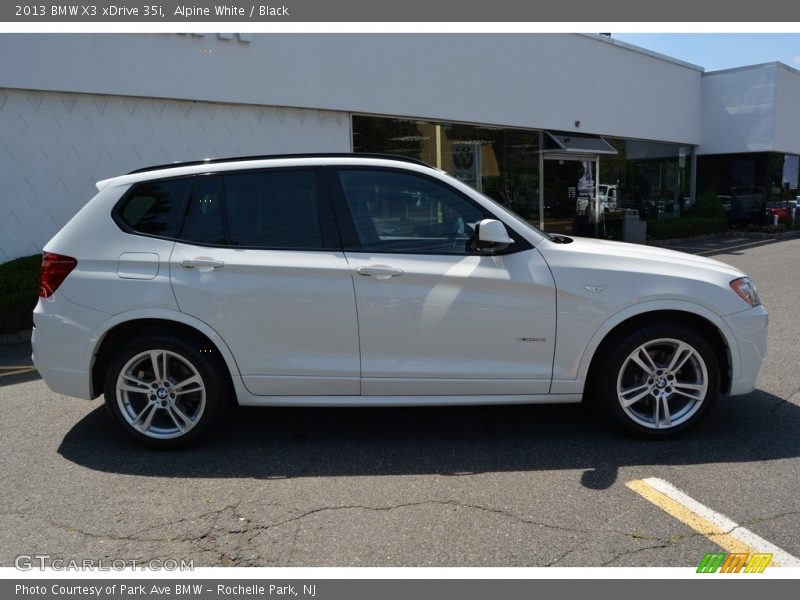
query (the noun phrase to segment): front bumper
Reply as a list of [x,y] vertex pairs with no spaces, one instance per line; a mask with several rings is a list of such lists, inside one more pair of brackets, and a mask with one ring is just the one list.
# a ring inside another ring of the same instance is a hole
[[739,358],[739,368],[732,371],[739,376],[732,378],[730,395],[735,396],[749,393],[754,389],[757,377],[766,353],[768,324],[768,313],[763,306],[759,305],[744,311],[726,316],[725,320],[735,336]]

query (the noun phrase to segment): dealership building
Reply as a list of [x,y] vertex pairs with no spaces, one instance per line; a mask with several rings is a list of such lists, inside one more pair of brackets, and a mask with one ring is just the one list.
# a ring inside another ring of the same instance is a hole
[[205,34],[0,34],[0,261],[35,253],[95,193],[94,182],[148,165],[214,157],[310,152],[372,152],[415,157],[448,172],[508,206],[533,223],[553,231],[572,231],[579,217],[603,200],[609,208],[634,208],[652,218],[679,218],[703,192],[718,193],[739,219],[758,221],[766,204],[796,198],[800,170],[800,72],[778,62],[713,72],[600,35],[576,34]]

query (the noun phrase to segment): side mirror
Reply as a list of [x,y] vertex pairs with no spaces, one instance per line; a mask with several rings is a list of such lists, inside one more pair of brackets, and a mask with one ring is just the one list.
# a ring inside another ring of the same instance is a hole
[[508,236],[504,223],[497,220],[491,219],[484,219],[477,224],[477,248],[483,250],[489,249],[494,250],[502,250],[515,241]]

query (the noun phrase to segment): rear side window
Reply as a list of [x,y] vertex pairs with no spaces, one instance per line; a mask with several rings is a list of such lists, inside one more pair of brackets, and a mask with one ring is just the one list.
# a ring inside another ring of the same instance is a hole
[[140,183],[134,186],[127,200],[120,210],[119,215],[123,222],[135,231],[142,233],[170,237],[176,237],[179,229],[184,204],[190,181],[188,178]]
[[118,216],[135,231],[202,244],[226,246],[274,249],[325,249],[317,203],[317,175],[314,169],[286,169],[264,171],[206,175],[138,184],[119,210]]
[[223,202],[220,179],[215,176],[200,176],[195,179],[181,236],[182,240],[211,244],[225,244],[226,239],[224,231],[223,216]]
[[320,249],[324,247],[317,210],[315,176],[313,170],[285,170],[235,174],[223,176],[228,228],[228,244],[234,246],[259,247],[278,249]]

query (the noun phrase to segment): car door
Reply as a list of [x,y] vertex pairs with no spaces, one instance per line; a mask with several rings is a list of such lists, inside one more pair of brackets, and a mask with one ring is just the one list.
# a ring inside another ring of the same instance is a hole
[[183,226],[171,257],[171,281],[180,310],[207,323],[219,333],[231,349],[247,389],[255,395],[358,395],[360,390],[357,321],[351,273],[340,246],[330,206],[319,171],[310,167],[240,172],[195,177]]
[[520,237],[504,251],[492,254],[475,248],[475,224],[484,218],[496,218],[486,209],[442,181],[419,173],[399,169],[341,167],[328,170],[348,262],[352,270],[358,311],[363,395],[498,395],[543,394],[549,392],[555,341],[555,291],[552,275],[539,253]]

